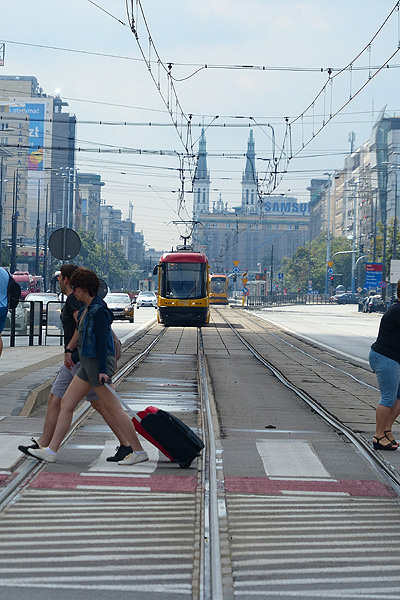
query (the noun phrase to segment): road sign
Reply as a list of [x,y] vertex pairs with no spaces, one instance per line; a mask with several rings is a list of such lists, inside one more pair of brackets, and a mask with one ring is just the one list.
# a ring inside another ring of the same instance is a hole
[[308,283],[309,286],[312,286],[312,282],[313,284],[312,280],[309,280]]
[[388,284],[384,281],[381,281],[379,284],[381,288],[385,288],[387,285]]
[[51,254],[57,259],[65,261],[75,257],[79,253],[81,246],[81,241],[79,236],[73,229],[63,227],[56,230],[50,235],[49,242],[49,249]]
[[241,261],[233,261],[233,262],[235,266],[236,268],[240,262]]
[[333,265],[333,261],[329,261],[328,263],[327,261],[327,265],[330,269]]
[[244,295],[248,295],[249,293],[249,292],[248,288],[244,286],[242,290],[242,292]]
[[241,271],[240,270],[236,265],[232,270],[234,274],[237,274]]
[[328,268],[327,272],[329,276],[330,275],[333,275],[334,273],[334,269],[332,268]]
[[278,272],[278,278],[281,280],[283,280],[284,275],[281,271],[279,274]]
[[245,287],[248,281],[248,279],[246,278],[242,278],[242,282]]

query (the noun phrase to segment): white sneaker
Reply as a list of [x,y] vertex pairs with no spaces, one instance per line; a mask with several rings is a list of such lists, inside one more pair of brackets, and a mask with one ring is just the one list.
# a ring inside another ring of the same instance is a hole
[[120,465],[132,465],[147,461],[149,460],[148,454],[145,452],[135,453],[137,452],[133,452],[127,456],[122,460],[117,462]]
[[56,460],[56,454],[51,454],[47,452],[46,448],[29,448],[29,454],[34,457],[36,458],[50,463],[54,463]]

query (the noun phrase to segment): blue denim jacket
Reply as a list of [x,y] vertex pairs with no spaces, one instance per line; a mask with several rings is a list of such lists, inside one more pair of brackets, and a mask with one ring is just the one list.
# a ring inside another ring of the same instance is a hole
[[[98,357],[99,361],[99,367],[105,366],[107,355],[115,355],[115,350],[113,338],[110,326],[113,320],[112,312],[108,309],[107,304],[98,296],[96,296],[87,308],[87,313],[83,328],[81,354],[85,357]],[[83,307],[78,314],[78,322],[81,317],[86,307]],[[99,323],[103,324],[99,330]]]

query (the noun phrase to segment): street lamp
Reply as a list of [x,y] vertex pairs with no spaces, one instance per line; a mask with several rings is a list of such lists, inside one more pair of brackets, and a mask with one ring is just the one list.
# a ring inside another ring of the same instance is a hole
[[328,264],[330,261],[330,204],[331,182],[331,173],[324,172],[324,175],[328,175],[329,179],[328,201],[327,206],[327,241],[326,264],[326,268],[325,289],[325,295],[329,294],[328,293]]

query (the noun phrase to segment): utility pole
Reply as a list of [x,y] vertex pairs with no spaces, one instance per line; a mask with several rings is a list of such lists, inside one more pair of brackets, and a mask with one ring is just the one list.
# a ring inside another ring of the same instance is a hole
[[36,251],[35,270],[35,274],[39,276],[39,268],[40,238],[40,179],[38,179],[38,183],[37,204],[37,213],[36,236]]
[[18,186],[19,170],[18,168],[14,171],[13,186],[13,201],[12,224],[11,247],[11,263],[10,270],[11,274],[15,273],[17,261],[16,260],[17,233],[18,211]]
[[2,264],[2,240],[3,220],[3,170],[4,156],[2,156],[0,160],[0,267]]
[[328,264],[330,261],[330,206],[331,184],[331,173],[324,173],[325,176],[326,174],[329,178],[328,200],[327,207],[327,240],[326,263],[326,267],[325,288],[325,295],[329,294],[328,293]]

